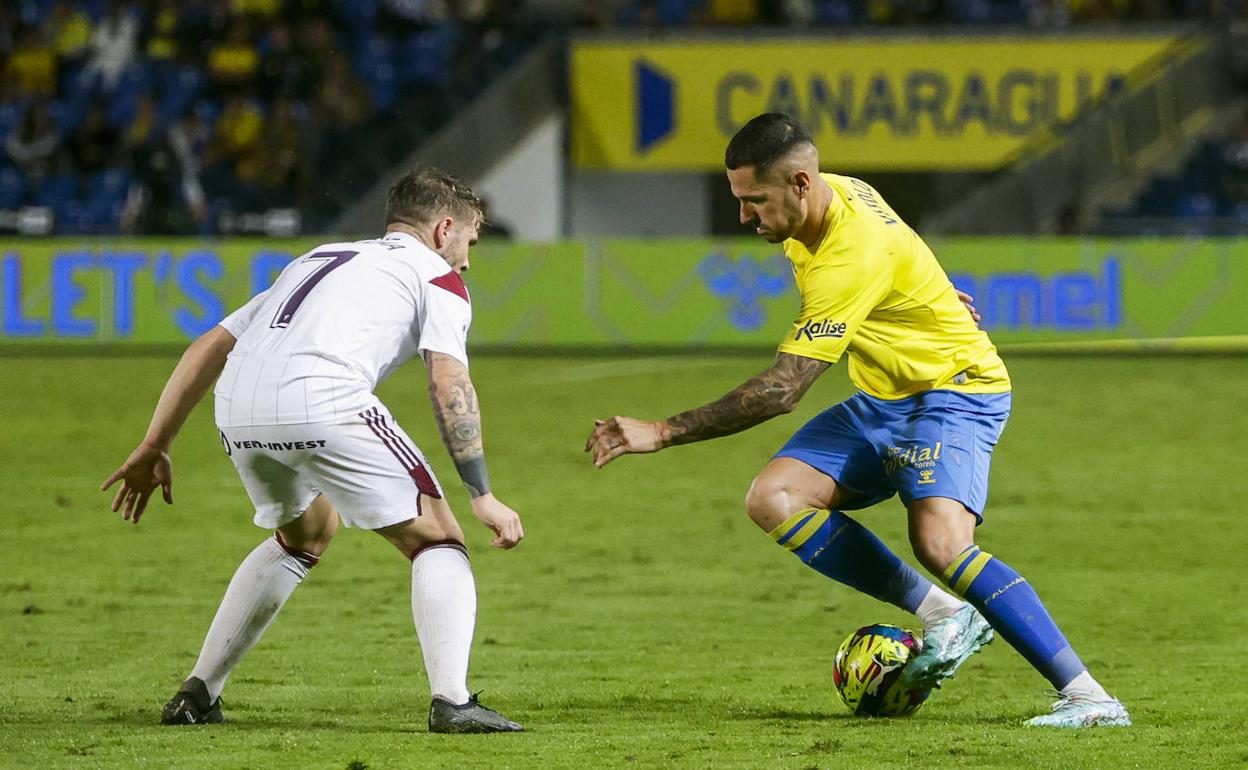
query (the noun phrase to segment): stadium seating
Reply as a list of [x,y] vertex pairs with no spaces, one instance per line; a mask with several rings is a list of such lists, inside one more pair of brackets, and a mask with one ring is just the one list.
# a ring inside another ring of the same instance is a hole
[[[248,19],[220,3],[171,4],[178,16],[171,29],[166,15],[158,26],[161,4],[122,0],[123,12],[138,20],[140,32],[135,55],[114,82],[103,79],[87,55],[58,62],[55,93],[44,102],[65,146],[95,106],[103,105],[107,124],[118,134],[119,149],[112,161],[116,171],[107,184],[57,158],[50,164],[55,173],[30,180],[6,155],[0,156],[0,209],[46,204],[57,214],[57,232],[115,232],[126,191],[117,188],[141,142],[156,141],[185,114],[198,115],[193,151],[201,154],[211,146],[224,99],[236,91],[257,102],[261,114],[269,114],[277,94],[292,98],[301,132],[296,150],[312,173],[290,174],[286,189],[272,195],[256,195],[254,180],[229,177],[249,163],[214,164],[209,208],[230,221],[275,199],[298,201],[305,230],[323,230],[364,182],[361,176],[391,168],[549,31],[563,29],[572,18],[522,18],[513,2],[490,3],[473,17],[456,18],[457,2],[445,18],[395,20],[396,5],[385,0],[325,0],[319,3],[284,1],[276,18]],[[714,0],[627,0],[604,23],[676,29],[707,25],[809,27],[949,25],[1038,25],[1107,20],[1080,14],[1113,12],[1126,18],[1152,20],[1151,14],[1200,15],[1204,10],[1161,4],[1058,4],[1069,16],[1058,22],[1036,14],[1051,7],[1037,0],[810,0],[806,2],[718,2]],[[1157,180],[1130,211],[1108,212],[1107,217],[1184,216],[1191,220],[1243,216],[1248,203],[1228,198],[1217,184],[1218,153],[1207,147],[1195,156],[1178,179]],[[262,62],[261,72],[234,83],[207,70],[208,55],[240,27]],[[18,13],[0,18],[0,41],[33,28],[50,41],[47,28],[54,0],[24,0]],[[9,88],[0,95],[0,145],[16,130],[37,96]],[[69,3],[97,24],[108,14],[110,0],[79,0]],[[328,60],[343,55],[350,75],[327,88]],[[368,99],[336,100],[332,90],[356,90]],[[273,61],[291,70],[266,71],[263,64]],[[294,93],[280,91],[297,81]],[[400,111],[404,120],[386,119]],[[200,232],[217,229],[211,221]]]
[[1248,191],[1248,183],[1239,188],[1229,182],[1235,175],[1245,173],[1229,158],[1231,144],[1226,141],[1209,141],[1199,146],[1184,163],[1178,174],[1155,177],[1130,207],[1104,212],[1106,229],[1115,232],[1127,229],[1126,224],[1145,221],[1144,229],[1159,234],[1170,232],[1223,234],[1248,232],[1248,196],[1241,194]]
[[[533,38],[524,35],[488,50],[476,50],[474,37],[464,33],[469,24],[453,17],[400,34],[379,15],[379,0],[332,0],[319,5],[285,2],[277,21],[287,25],[299,65],[312,75],[293,107],[307,136],[298,149],[315,152],[306,162],[321,174],[301,175],[299,185],[339,177],[353,165],[380,171],[398,161],[419,139],[448,119],[452,110],[485,85],[480,79],[499,73]],[[260,96],[259,77],[239,85],[213,81],[206,68],[207,54],[240,19],[227,5],[180,5],[174,54],[148,55],[152,29],[146,16],[152,4],[124,1],[124,12],[138,19],[141,30],[136,54],[110,89],[83,59],[59,62],[56,91],[45,103],[64,148],[95,104],[103,106],[107,124],[118,132],[122,146],[110,170],[92,177],[60,159],[54,164],[56,173],[32,181],[0,151],[0,211],[32,205],[49,207],[55,215],[57,233],[117,233],[136,142],[158,138],[184,114],[193,112],[209,136],[199,137],[195,150],[204,152],[227,93],[238,90],[257,101],[263,115],[272,109]],[[324,59],[336,53],[344,53],[355,78],[366,86],[368,102],[350,125],[322,125]],[[225,222],[259,204],[249,181],[224,179],[209,205]],[[313,202],[302,207],[306,230],[327,224],[339,205],[333,198],[308,189],[290,189],[278,197]],[[0,146],[19,127],[35,96],[8,89],[0,99]],[[0,30],[10,36],[32,27],[43,35],[54,0],[27,0],[9,23],[18,27]],[[262,56],[271,49],[270,18],[248,26],[250,43]],[[108,14],[109,0],[72,2],[96,24]],[[419,118],[405,128],[383,117],[404,106]],[[465,57],[499,59],[493,65],[458,68],[452,65]],[[128,137],[143,109],[148,109],[150,127]],[[352,156],[351,147],[368,148],[369,158]],[[328,25],[328,39],[318,35],[317,22]],[[452,91],[465,95],[459,99],[449,98]]]

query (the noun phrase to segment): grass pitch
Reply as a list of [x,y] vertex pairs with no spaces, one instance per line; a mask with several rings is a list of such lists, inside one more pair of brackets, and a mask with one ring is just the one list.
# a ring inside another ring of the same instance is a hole
[[[623,359],[481,358],[475,363],[494,487],[523,515],[528,539],[512,553],[489,550],[432,429],[419,363],[384,384],[381,395],[430,456],[470,537],[480,599],[471,683],[485,701],[529,727],[523,736],[433,736],[424,731],[428,694],[410,614],[408,563],[377,536],[346,529],[225,689],[227,725],[162,729],[158,710],[191,666],[221,594],[238,562],[262,537],[204,406],[192,417],[175,448],[175,507],[155,502],[137,528],[114,518],[97,486],[141,436],[172,359],[9,358],[0,361],[0,496],[5,506],[0,568],[0,767],[38,768],[771,767],[1232,767],[1247,764],[1248,593],[1242,567],[1248,545],[1244,388],[1248,358],[1019,358],[1008,361],[1016,382],[1015,411],[996,456],[990,504],[979,542],[1030,578],[1094,673],[1127,704],[1137,724],[1131,729],[1053,733],[1024,729],[1021,721],[1048,708],[1045,682],[1001,641],[995,642],[909,720],[864,720],[848,716],[832,691],[829,668],[837,642],[859,625],[879,621],[914,625],[906,615],[822,579],[773,544],[744,517],[741,500],[754,473],[803,420],[851,391],[841,366],[828,373],[794,414],[731,438],[622,460],[598,472],[580,451],[592,419],[617,413],[656,418],[716,397],[768,363],[761,356]],[[904,517],[895,499],[860,516],[887,541],[904,550]]]

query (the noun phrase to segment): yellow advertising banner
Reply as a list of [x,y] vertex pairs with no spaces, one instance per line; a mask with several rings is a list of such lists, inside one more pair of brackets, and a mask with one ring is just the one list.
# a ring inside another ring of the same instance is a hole
[[1089,101],[1123,84],[1127,75],[1161,56],[1178,40],[1172,36],[1125,37],[1072,36],[1019,37],[903,37],[726,41],[689,39],[656,43],[584,40],[574,42],[571,54],[573,160],[583,168],[630,170],[713,170],[721,168],[726,141],[751,117],[764,112],[784,112],[799,118],[813,131],[827,166],[841,170],[990,170],[1000,167],[1033,133],[1057,120],[1069,120]]

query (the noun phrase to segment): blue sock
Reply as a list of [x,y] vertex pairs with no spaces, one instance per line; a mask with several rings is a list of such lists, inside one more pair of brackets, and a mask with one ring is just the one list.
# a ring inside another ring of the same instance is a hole
[[910,612],[915,612],[933,584],[889,550],[887,546],[862,525],[838,511],[807,509],[795,514],[769,534],[778,544],[795,553],[801,561],[825,576]]
[[1012,568],[976,546],[971,546],[961,553],[941,576],[954,592],[968,601],[980,611],[998,633],[1057,689],[1061,690],[1086,668],[1051,617],[1033,588]]

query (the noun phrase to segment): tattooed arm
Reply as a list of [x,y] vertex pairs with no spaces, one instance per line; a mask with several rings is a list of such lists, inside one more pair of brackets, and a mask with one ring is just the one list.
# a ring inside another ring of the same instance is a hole
[[595,428],[586,443],[586,452],[592,452],[595,463],[599,468],[624,453],[652,452],[676,444],[686,444],[735,433],[792,410],[819,375],[829,367],[830,363],[781,352],[769,369],[754,377],[713,403],[655,422],[642,421],[624,417],[595,421]]
[[512,548],[524,537],[518,513],[496,499],[490,489],[483,448],[479,402],[466,366],[452,356],[432,351],[428,354],[429,389],[434,415],[444,443],[471,498],[474,514],[497,535],[491,544],[501,548]]
[[482,442],[479,404],[467,367],[451,356],[435,352],[429,352],[429,391],[435,418],[443,441],[471,497],[475,498],[490,492]]

